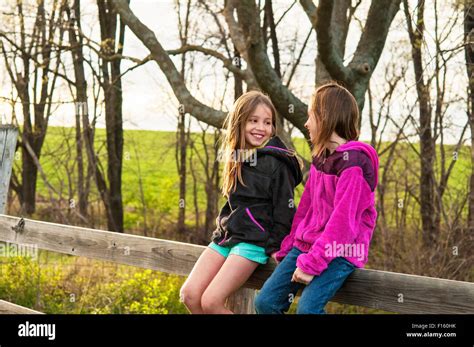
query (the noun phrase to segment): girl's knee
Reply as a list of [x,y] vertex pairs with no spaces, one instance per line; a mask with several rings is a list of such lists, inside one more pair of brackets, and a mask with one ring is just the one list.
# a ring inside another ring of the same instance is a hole
[[186,307],[191,308],[200,305],[201,299],[201,293],[197,290],[193,288],[185,283],[181,288],[180,291],[180,300]]
[[202,295],[200,303],[203,311],[203,312],[209,314],[215,313],[219,311],[225,304],[225,300],[220,299],[222,298],[217,297],[211,293],[206,292]]

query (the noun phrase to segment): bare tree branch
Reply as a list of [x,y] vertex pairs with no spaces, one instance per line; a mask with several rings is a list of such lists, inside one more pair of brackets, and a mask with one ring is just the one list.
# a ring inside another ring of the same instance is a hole
[[200,52],[206,55],[214,57],[223,62],[224,67],[225,67],[230,71],[240,76],[245,80],[250,78],[247,70],[240,69],[234,64],[232,59],[227,58],[222,54],[216,51],[211,49],[205,48],[201,46],[187,44],[177,49],[165,51],[170,55],[174,55],[186,53],[192,51]]
[[119,14],[122,20],[146,46],[150,51],[151,55],[165,75],[173,90],[179,102],[185,107],[185,111],[191,114],[199,120],[219,128],[221,127],[227,113],[210,107],[202,103],[193,97],[186,86],[181,75],[176,68],[169,56],[163,48],[153,32],[137,18],[131,10],[126,0],[117,0],[113,2],[114,7]]
[[[344,50],[341,51],[337,46],[338,40],[344,37],[339,30],[334,30],[332,17],[337,1],[329,0],[320,0],[317,12],[318,19],[316,25],[317,32],[318,50],[321,59],[331,77],[342,82],[349,88],[356,98],[361,110],[364,104],[366,91],[368,87],[368,82],[377,64],[384,47],[390,25],[392,21],[399,9],[400,4],[400,0],[372,0],[365,26],[362,31],[362,35],[351,62],[347,65],[344,64]],[[348,10],[352,13],[353,9],[349,4]]]
[[245,0],[241,1],[229,0],[226,5],[228,16],[232,16],[234,10],[237,10],[239,27],[245,38],[246,42],[246,51],[248,56],[248,60],[253,72],[262,88],[271,98],[281,116],[289,121],[298,128],[307,137],[307,132],[304,127],[307,117],[307,105],[300,100],[289,90],[285,87],[270,63],[263,40],[260,28],[260,22],[257,9],[254,0]]

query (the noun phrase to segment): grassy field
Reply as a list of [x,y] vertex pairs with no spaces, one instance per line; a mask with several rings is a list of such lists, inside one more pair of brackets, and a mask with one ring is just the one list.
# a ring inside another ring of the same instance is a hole
[[[134,130],[126,130],[124,134],[123,179],[122,191],[125,216],[124,221],[127,232],[142,233],[144,228],[144,208],[147,215],[147,229],[151,230],[151,235],[158,235],[176,220],[179,208],[179,179],[176,166],[175,150],[176,134],[171,132],[165,132]],[[48,132],[41,159],[41,163],[49,181],[65,201],[64,210],[70,209],[67,203],[71,198],[77,200],[76,182],[75,143],[74,128],[50,127]],[[418,209],[413,198],[404,199],[405,185],[409,185],[411,194],[418,195],[419,180],[417,176],[419,169],[419,158],[407,143],[400,143],[397,148],[397,158],[386,176],[385,204],[388,209],[399,209],[400,199],[404,200],[404,208],[408,220],[419,220]],[[452,160],[456,160],[444,197],[445,205],[449,208],[461,203],[460,200],[467,191],[471,168],[469,147],[463,146],[457,155],[453,156],[454,146],[445,146],[447,167]],[[206,201],[204,190],[204,178],[202,166],[194,155],[195,173],[198,177],[197,198],[200,212],[204,213]],[[107,228],[94,182],[92,182],[91,206],[95,209],[95,227]],[[188,226],[193,226],[195,219],[193,201],[192,176],[188,168],[186,204]],[[105,169],[106,159],[105,134],[104,129],[97,129],[95,145]],[[38,201],[44,201],[43,207],[50,205],[48,189],[40,176],[37,185]],[[309,148],[303,138],[295,138],[294,142],[299,154],[309,161],[311,155]],[[294,193],[298,203],[304,186],[299,185]],[[191,134],[192,138],[196,141],[196,147],[202,149],[199,138],[201,134]],[[385,166],[387,154],[380,158],[380,176]],[[396,215],[394,212],[387,222],[394,226]],[[212,144],[214,140],[212,135],[207,135],[208,144]],[[390,144],[384,142],[382,149]],[[419,145],[415,144],[415,149],[419,151]],[[43,217],[39,208],[39,217]]]
[[[179,208],[179,180],[176,163],[175,152],[176,133],[165,132],[134,130],[127,130],[124,134],[124,147],[122,185],[123,202],[125,214],[124,223],[127,230],[133,232],[138,232],[143,229],[144,220],[143,213],[145,206],[147,213],[147,226],[152,230],[153,234],[157,234],[163,226],[171,224],[176,220]],[[53,186],[66,202],[72,199],[77,200],[76,182],[77,178],[75,158],[75,136],[73,128],[66,128],[50,127],[46,138],[41,159],[41,164],[49,182]],[[195,155],[195,172],[198,177],[197,198],[200,211],[204,212],[206,203],[203,168]],[[194,215],[192,177],[188,168],[186,204],[189,225],[194,225]],[[106,161],[105,133],[104,129],[97,129],[95,146],[105,169]],[[37,183],[38,200],[44,202],[46,207],[49,203],[49,190],[40,176]],[[309,149],[303,139],[296,139],[295,142],[299,152],[309,160],[310,154]],[[98,194],[92,181],[92,202],[98,202]],[[96,227],[106,227],[106,221],[97,215]],[[191,134],[192,138],[196,141],[196,147],[202,149],[200,141],[200,134]],[[300,184],[296,192],[296,199],[298,202],[303,188]],[[211,145],[214,141],[213,136],[209,134],[207,142]],[[93,207],[100,208],[100,203],[92,203]],[[41,207],[38,211],[38,218],[42,214]],[[65,203],[63,208],[66,210],[70,207]],[[20,165],[19,159],[15,165]],[[221,205],[225,200],[221,199]]]

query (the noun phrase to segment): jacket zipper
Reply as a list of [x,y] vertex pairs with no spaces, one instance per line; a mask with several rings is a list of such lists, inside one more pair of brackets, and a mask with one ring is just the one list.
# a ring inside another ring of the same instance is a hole
[[246,211],[248,215],[254,224],[261,229],[262,232],[265,232],[265,230],[256,220],[251,213],[248,207],[247,209],[246,207]]
[[219,242],[218,245],[221,245],[226,241],[227,237],[227,232],[226,230],[224,237],[224,239]]

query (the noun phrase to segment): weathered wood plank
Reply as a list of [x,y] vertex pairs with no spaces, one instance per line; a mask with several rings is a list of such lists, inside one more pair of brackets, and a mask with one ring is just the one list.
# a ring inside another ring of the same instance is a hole
[[228,298],[227,303],[227,307],[233,312],[237,314],[254,314],[255,312],[254,305],[254,301],[256,292],[254,289],[246,288],[241,288],[236,292],[232,296]]
[[0,241],[23,244],[34,245],[41,249],[67,254],[86,257],[161,271],[181,275],[188,275],[195,262],[205,247],[178,242],[92,229],[37,221],[26,219],[24,230],[18,232],[11,229],[21,219],[15,217],[0,215]]
[[[41,249],[92,258],[182,275],[187,275],[205,247],[178,242],[117,233],[37,221],[26,219],[24,230],[15,231],[11,228],[18,224],[19,218],[0,214],[0,241],[28,244],[34,244]],[[474,283],[457,281],[374,270],[357,269],[333,299],[337,302],[402,313],[474,313]],[[259,289],[274,269],[275,264],[271,263],[258,268],[246,284],[247,288]]]
[[11,303],[6,301],[0,300],[0,314],[42,314],[44,313],[40,312],[21,306]]
[[10,179],[13,163],[14,156],[18,134],[18,129],[11,125],[0,125],[0,214],[5,213]]

